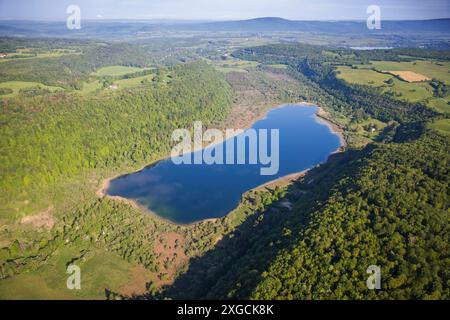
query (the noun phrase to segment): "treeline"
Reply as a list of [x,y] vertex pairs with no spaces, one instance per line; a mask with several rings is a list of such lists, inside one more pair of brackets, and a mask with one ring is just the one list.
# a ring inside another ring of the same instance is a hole
[[32,52],[37,52],[48,51],[58,49],[70,50],[71,49],[80,49],[91,44],[94,44],[95,42],[88,40],[73,39],[51,38],[30,38],[24,39],[13,37],[0,37],[0,52],[7,53],[13,53],[20,49],[31,49]]
[[400,62],[405,61],[413,61],[419,59],[427,59],[446,60],[450,60],[450,51],[446,50],[432,50],[428,49],[408,48],[395,48],[386,50],[382,49],[374,50],[356,50],[352,51],[355,55],[365,63],[371,60],[376,60],[383,61],[381,60],[396,61]]

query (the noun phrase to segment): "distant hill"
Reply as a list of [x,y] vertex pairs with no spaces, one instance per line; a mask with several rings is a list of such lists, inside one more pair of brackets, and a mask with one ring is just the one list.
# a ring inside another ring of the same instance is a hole
[[430,32],[448,34],[450,33],[450,19],[421,20],[407,21],[382,21],[382,30],[368,30],[365,21],[296,21],[273,17],[267,17],[247,20],[210,22],[138,21],[108,21],[94,20],[82,22],[82,30],[68,30],[63,21],[57,22],[22,21],[0,21],[0,36],[43,37],[86,37],[95,38],[132,36],[144,33],[171,31],[222,32],[238,32],[242,33],[269,32],[313,32],[344,35],[353,34],[376,33],[381,34],[402,33],[421,34]]
[[[352,33],[371,32],[366,25],[366,21],[296,21],[273,17],[261,18],[248,20],[205,23],[180,26],[176,27],[197,30],[224,31],[250,31],[254,32],[273,31],[297,31],[314,32],[337,33],[348,32]],[[414,33],[421,32],[439,32],[450,33],[450,19],[437,19],[434,20],[398,21],[382,21],[382,29],[378,32],[410,32]]]

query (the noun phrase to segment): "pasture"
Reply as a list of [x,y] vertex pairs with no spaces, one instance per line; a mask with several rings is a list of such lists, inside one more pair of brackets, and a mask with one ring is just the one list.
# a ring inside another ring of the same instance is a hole
[[404,62],[382,61],[371,61],[370,66],[373,66],[376,70],[383,71],[409,71],[423,75],[431,79],[435,78],[449,85],[450,85],[450,62],[446,62],[427,60],[417,60],[410,62]]
[[107,66],[109,67],[104,67],[99,69],[95,72],[92,75],[100,77],[105,77],[109,76],[113,77],[118,76],[122,76],[128,74],[134,73],[136,72],[146,70],[142,68],[133,67],[121,66]]
[[[344,66],[338,66],[336,77],[352,84],[364,85],[381,88],[384,93],[388,93],[398,100],[402,100],[413,103],[422,103],[441,113],[448,113],[449,107],[450,96],[439,98],[434,95],[433,89],[428,81],[410,82],[399,79],[397,76],[406,75],[399,70],[407,71],[409,75],[422,74],[427,77],[434,78],[444,82],[449,74],[450,63],[444,62],[437,66],[435,61],[398,62],[384,61],[372,61],[371,64],[363,65],[355,65],[354,67]],[[385,70],[390,70],[388,74]],[[425,70],[430,67],[430,70]],[[410,70],[405,69],[410,68]]]
[[1,98],[10,97],[16,96],[22,89],[28,89],[36,87],[38,87],[41,89],[47,89],[53,92],[65,89],[58,87],[45,85],[41,83],[37,82],[15,81],[8,81],[0,83],[0,88],[5,88],[10,89],[13,91],[11,93],[0,96]]
[[435,130],[440,133],[450,138],[450,119],[441,119],[435,121],[429,125],[429,128]]

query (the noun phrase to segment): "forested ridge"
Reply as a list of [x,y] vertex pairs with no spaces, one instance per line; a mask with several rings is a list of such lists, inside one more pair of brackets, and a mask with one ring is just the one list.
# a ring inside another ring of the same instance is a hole
[[[283,298],[290,299],[359,299],[364,298],[393,299],[447,299],[450,293],[448,285],[449,273],[448,182],[448,145],[447,140],[432,133],[428,133],[414,142],[395,144],[381,144],[363,151],[362,155],[345,164],[346,168],[339,167],[346,175],[338,179],[327,189],[331,191],[325,199],[307,207],[300,201],[296,210],[297,214],[308,215],[310,220],[302,227],[295,229],[295,223],[286,223],[286,227],[292,226],[294,240],[289,249],[281,252],[263,275],[262,280],[250,296],[259,299]],[[367,276],[366,269],[371,265],[381,266],[383,287],[379,292],[367,290],[365,283]],[[319,192],[320,182],[314,193]]]

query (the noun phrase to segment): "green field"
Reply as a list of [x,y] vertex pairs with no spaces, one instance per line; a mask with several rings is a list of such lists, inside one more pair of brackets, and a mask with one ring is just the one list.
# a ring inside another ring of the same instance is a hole
[[393,93],[399,99],[405,100],[414,103],[421,102],[427,99],[434,99],[433,92],[431,86],[426,82],[410,83],[400,80],[396,78],[393,78],[393,85],[385,87],[384,91]]
[[384,86],[386,81],[394,77],[393,76],[385,74],[380,73],[369,69],[356,69],[346,66],[339,66],[337,69],[338,72],[337,77],[346,81],[350,83],[364,85],[368,85],[378,87]]
[[126,89],[135,87],[140,85],[142,81],[151,81],[153,80],[155,76],[151,74],[152,75],[149,75],[138,77],[126,79],[123,79],[115,81],[114,84],[117,84],[120,90],[121,89]]
[[56,91],[61,90],[65,90],[63,89],[58,87],[52,86],[48,86],[41,83],[36,82],[14,81],[8,81],[0,83],[0,88],[8,88],[12,90],[13,91],[12,93],[0,96],[0,97],[4,98],[5,97],[12,97],[16,95],[23,89],[27,89],[31,88],[38,87],[42,89],[47,89],[53,92]]
[[94,80],[94,81],[84,83],[83,86],[82,90],[79,92],[83,95],[89,94],[94,92],[103,88],[103,87],[102,83],[98,80]]
[[224,72],[222,73],[237,72],[247,72],[246,68],[255,68],[260,64],[258,63],[253,61],[239,60],[226,60],[222,62],[216,62],[215,64],[215,68],[219,71]]
[[270,64],[272,65],[267,65],[272,68],[284,70],[288,68],[289,67],[285,64]]
[[[407,62],[398,63],[398,62],[383,61],[381,62],[374,62],[370,65],[358,65],[354,67],[342,66],[337,67],[337,77],[344,80],[349,83],[382,88],[384,93],[391,93],[393,97],[399,100],[404,100],[413,103],[423,103],[437,111],[443,113],[449,113],[449,106],[450,96],[443,98],[438,98],[434,96],[432,88],[428,81],[410,83],[399,79],[392,75],[381,73],[372,69],[375,65],[376,70],[407,71],[413,71],[431,77],[435,76],[438,80],[445,81],[449,74],[447,68],[450,63],[441,63],[446,66],[436,66],[435,62],[417,61],[417,65]],[[425,72],[428,66],[431,71]]]
[[131,271],[134,265],[125,261],[115,254],[107,251],[99,250],[88,253],[87,256],[74,264],[80,267],[81,275],[81,290],[71,290],[67,289],[66,282],[69,275],[66,273],[67,263],[71,261],[74,256],[79,256],[81,253],[74,248],[63,248],[56,255],[52,256],[48,262],[38,269],[34,271],[18,275],[4,280],[0,282],[0,299],[105,299],[105,293],[102,288],[108,288],[112,290],[118,290],[130,281],[132,275]]
[[65,55],[74,54],[78,55],[82,53],[74,50],[65,49],[67,50],[61,49],[57,49],[45,52],[33,53],[32,49],[18,49],[16,53],[11,53],[9,57],[0,59],[0,62],[5,62],[19,60],[41,59],[42,58],[54,58],[63,56]]
[[426,76],[430,78],[434,78],[443,82],[450,85],[450,62],[440,62],[434,61],[416,60],[418,61],[406,62],[378,61],[371,61],[371,66],[375,67],[377,70],[384,71],[412,71]]
[[445,135],[450,138],[450,119],[441,119],[435,121],[431,124],[429,126],[430,128],[439,132],[440,133]]
[[438,98],[434,99],[429,102],[429,106],[433,108],[435,110],[441,113],[448,114],[450,114],[450,97],[446,97],[448,98]]
[[142,68],[133,67],[121,66],[110,66],[108,67],[104,67],[99,69],[94,73],[92,75],[101,77],[108,76],[122,76],[128,74],[134,73],[136,72],[146,70]]

